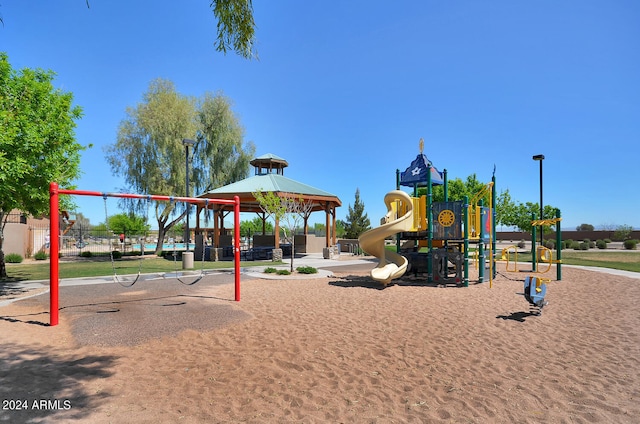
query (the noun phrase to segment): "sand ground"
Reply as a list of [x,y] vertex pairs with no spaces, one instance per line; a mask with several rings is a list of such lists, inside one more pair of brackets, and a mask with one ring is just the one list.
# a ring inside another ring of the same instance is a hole
[[502,423],[637,423],[640,409],[640,280],[565,267],[562,282],[550,282],[547,298],[550,303],[541,316],[533,315],[522,295],[522,275],[500,274],[490,289],[488,282],[466,288],[429,286],[408,277],[384,289],[370,279],[366,267],[336,268],[330,278],[267,280],[243,276],[241,302],[233,302],[232,276],[223,274],[207,277],[192,287],[170,280],[148,281],[127,289],[114,284],[62,288],[59,326],[48,327],[48,294],[27,298],[0,308],[0,401],[0,422],[14,423],[65,422],[112,423],[320,422],[397,423],[403,422]]

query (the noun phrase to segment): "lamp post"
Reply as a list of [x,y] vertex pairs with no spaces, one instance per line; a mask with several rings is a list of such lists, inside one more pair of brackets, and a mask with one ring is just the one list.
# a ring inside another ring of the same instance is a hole
[[[540,212],[539,219],[542,220],[543,218],[543,161],[546,157],[542,154],[538,154],[540,155],[535,155],[531,158],[535,161],[539,161],[539,168],[540,190]],[[544,227],[540,226],[540,244],[542,247],[543,241],[543,228]]]
[[[185,147],[185,153],[186,187],[186,197],[189,197],[190,193],[189,186],[189,146],[193,146],[195,143],[195,141],[191,139],[183,139],[182,143]],[[188,201],[186,208],[187,213],[186,218],[185,240],[186,246],[186,251],[189,251],[189,239],[190,231],[189,226],[190,204]]]

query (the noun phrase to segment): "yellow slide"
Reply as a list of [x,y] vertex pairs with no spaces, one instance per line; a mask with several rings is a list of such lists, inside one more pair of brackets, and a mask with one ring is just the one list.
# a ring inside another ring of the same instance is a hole
[[[400,278],[405,272],[407,268],[408,262],[406,258],[385,248],[385,239],[400,232],[411,230],[413,222],[413,207],[411,199],[407,193],[399,190],[395,190],[386,194],[384,200],[388,210],[387,214],[382,220],[380,227],[372,229],[362,234],[359,238],[360,247],[369,254],[379,258],[379,265],[371,271],[371,277],[386,286],[393,279]],[[393,208],[392,202],[400,201],[408,208],[403,216],[396,218],[396,210],[400,210],[400,208]]]

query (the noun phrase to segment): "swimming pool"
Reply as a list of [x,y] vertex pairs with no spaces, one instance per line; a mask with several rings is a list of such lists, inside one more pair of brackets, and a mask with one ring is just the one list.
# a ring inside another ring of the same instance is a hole
[[[181,250],[185,250],[185,243],[164,243],[162,246],[162,250],[165,251]],[[145,252],[152,251],[156,249],[157,244],[153,243],[145,243],[144,248]],[[141,248],[139,243],[130,245],[134,251],[135,250],[140,251]],[[189,243],[189,247],[191,250],[195,249],[195,243]]]

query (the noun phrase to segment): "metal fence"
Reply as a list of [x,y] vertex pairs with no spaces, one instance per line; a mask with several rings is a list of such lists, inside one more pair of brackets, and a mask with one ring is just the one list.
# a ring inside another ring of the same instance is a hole
[[[113,251],[118,251],[124,254],[151,254],[155,252],[158,241],[157,231],[151,231],[147,234],[143,235],[133,234],[115,234],[110,231],[84,227],[74,227],[60,236],[60,252],[62,256],[81,256],[87,252],[91,252],[92,256],[106,255]],[[169,236],[165,241],[163,246],[163,250],[184,250],[185,247],[183,243]]]

